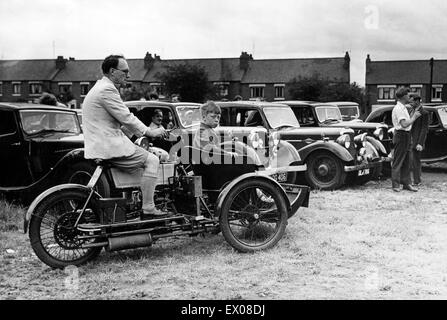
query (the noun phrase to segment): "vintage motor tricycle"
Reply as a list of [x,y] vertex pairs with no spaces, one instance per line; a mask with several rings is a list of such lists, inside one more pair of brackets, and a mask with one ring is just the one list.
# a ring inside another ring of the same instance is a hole
[[[282,238],[289,218],[302,206],[307,207],[309,199],[309,188],[305,186],[278,183],[271,176],[283,171],[303,171],[307,168],[301,165],[272,169],[262,166],[254,153],[244,154],[235,158],[224,154],[218,155],[207,154],[190,146],[183,146],[176,161],[161,161],[155,197],[156,206],[166,212],[166,216],[148,219],[141,216],[142,196],[140,186],[141,173],[129,173],[110,166],[107,161],[97,160],[95,172],[86,186],[79,184],[64,184],[55,186],[41,193],[31,204],[26,214],[24,225],[25,232],[29,229],[29,237],[33,250],[42,261],[53,268],[63,268],[69,265],[80,265],[97,257],[103,248],[110,251],[149,246],[158,239],[182,235],[192,236],[209,232],[217,234],[221,231],[227,242],[238,251],[247,252],[271,248]],[[103,196],[98,191],[97,184],[106,182],[110,187],[110,194]],[[137,140],[137,144],[157,154],[157,148],[150,146],[144,138]]]

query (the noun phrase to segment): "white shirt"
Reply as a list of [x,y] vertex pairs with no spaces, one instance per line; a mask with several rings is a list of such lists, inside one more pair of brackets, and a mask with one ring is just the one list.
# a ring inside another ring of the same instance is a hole
[[392,119],[393,125],[395,130],[410,131],[411,131],[412,125],[410,125],[406,127],[402,127],[400,123],[401,120],[410,120],[410,116],[405,105],[398,101],[396,105],[394,107],[392,111]]

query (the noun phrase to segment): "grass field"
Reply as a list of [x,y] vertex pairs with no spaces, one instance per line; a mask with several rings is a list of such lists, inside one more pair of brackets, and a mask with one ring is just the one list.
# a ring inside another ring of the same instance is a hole
[[111,253],[103,252],[98,259],[82,267],[63,270],[52,270],[37,259],[29,245],[28,236],[23,233],[23,215],[25,208],[0,201],[0,299],[268,299],[447,299],[447,165],[424,166],[424,185],[418,193],[402,192],[392,193],[390,180],[369,182],[365,185],[331,192],[311,191],[310,208],[302,208],[289,222],[285,236],[274,249],[253,254],[240,254],[233,250],[225,241],[221,234],[202,237],[167,239],[156,242],[152,247]]

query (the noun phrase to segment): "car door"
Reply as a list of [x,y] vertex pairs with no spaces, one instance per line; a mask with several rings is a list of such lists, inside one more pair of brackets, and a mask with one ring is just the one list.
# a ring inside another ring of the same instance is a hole
[[447,137],[447,130],[445,129],[437,112],[430,110],[429,113],[429,124],[427,136],[424,150],[422,151],[421,158],[424,159],[434,159],[443,157],[447,157],[447,143],[446,145]]
[[1,152],[0,159],[0,188],[24,186],[31,184],[32,178],[29,169],[27,155],[27,144],[23,141],[21,131],[18,125],[17,119],[13,111],[9,110],[0,110],[0,148]]

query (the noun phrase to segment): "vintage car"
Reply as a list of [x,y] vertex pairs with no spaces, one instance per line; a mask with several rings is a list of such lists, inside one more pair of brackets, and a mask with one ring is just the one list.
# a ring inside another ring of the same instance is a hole
[[[301,159],[298,153],[292,145],[285,141],[280,141],[275,133],[269,136],[269,130],[263,127],[237,126],[229,126],[225,123],[227,118],[222,116],[221,121],[221,125],[215,129],[220,136],[221,145],[229,151],[252,152],[254,149],[255,156],[265,168],[274,168],[292,166],[301,166]],[[199,126],[201,119],[200,104],[183,102],[172,103],[157,101],[127,101],[125,103],[131,112],[135,114],[142,122],[149,126],[155,110],[159,109],[163,115],[162,125],[171,132],[171,138],[167,140],[157,139],[150,141],[154,146],[163,149],[169,153],[171,159],[178,155],[181,149],[185,145],[192,145],[193,137]],[[285,171],[273,177],[279,182],[295,182],[296,178],[296,169],[288,173]],[[226,103],[216,102],[222,107]],[[277,148],[279,144],[283,148]]]
[[332,102],[327,102],[327,104],[334,105],[338,107],[341,113],[342,117],[342,121],[362,121],[358,118],[360,117],[359,104],[355,102],[343,101],[336,101]]
[[70,109],[36,104],[1,102],[0,107],[0,147],[2,151],[0,157],[0,167],[2,171],[0,175],[0,192],[16,197],[20,197],[25,203],[31,201],[39,192],[57,184],[67,182],[86,182],[95,169],[95,164],[84,159],[83,147],[84,141],[79,121],[76,112]]
[[[441,161],[447,159],[447,105],[431,104],[424,104],[424,109],[429,112],[429,127],[424,150],[422,152],[421,161],[425,163],[431,163]],[[369,114],[365,121],[374,123],[381,122],[387,125],[390,130],[393,126],[391,116],[394,105],[388,105],[379,107]],[[407,109],[411,109],[409,105]]]
[[[303,163],[307,165],[307,170],[304,174],[305,179],[310,186],[320,189],[336,189],[344,185],[348,176],[352,177],[359,181],[366,181],[380,169],[383,160],[371,142],[367,141],[365,134],[356,135],[352,129],[347,128],[329,127],[319,128],[301,127],[290,107],[284,104],[264,102],[256,102],[241,101],[237,102],[219,102],[222,112],[221,127],[244,128],[266,128],[268,137],[274,135],[279,138],[281,142],[289,142],[278,146],[278,158],[282,158],[282,150],[292,147],[297,151]],[[286,179],[291,180],[290,176]]]
[[349,128],[353,129],[356,134],[368,133],[366,138],[376,149],[384,162],[389,163],[391,159],[389,158],[391,138],[388,133],[388,128],[383,123],[377,122],[368,123],[361,121],[345,121],[342,119],[342,115],[339,109],[336,105],[329,103],[312,102],[302,101],[284,101],[280,104],[285,104],[291,107],[301,127],[332,127]]

